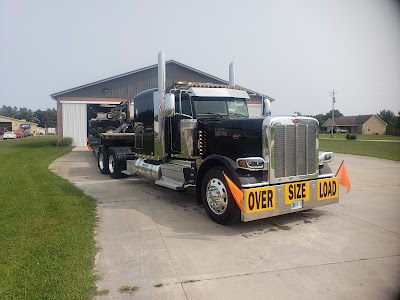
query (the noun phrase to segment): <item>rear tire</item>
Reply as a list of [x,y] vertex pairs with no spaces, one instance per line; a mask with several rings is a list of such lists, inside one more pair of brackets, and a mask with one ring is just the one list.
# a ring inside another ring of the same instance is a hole
[[102,146],[99,150],[98,155],[98,166],[101,173],[102,174],[108,174],[109,172],[108,163],[108,159],[107,154],[104,148]]
[[125,174],[122,173],[122,171],[126,170],[126,160],[128,159],[132,159],[134,156],[131,149],[128,147],[111,147],[108,154],[108,166],[110,177],[114,179],[119,179],[117,178],[125,177]]
[[224,225],[231,223],[234,223],[240,220],[240,209],[233,197],[223,175],[223,171],[228,176],[230,175],[225,167],[214,167],[208,171],[203,179],[201,188],[203,204],[208,215],[213,221],[219,224]]

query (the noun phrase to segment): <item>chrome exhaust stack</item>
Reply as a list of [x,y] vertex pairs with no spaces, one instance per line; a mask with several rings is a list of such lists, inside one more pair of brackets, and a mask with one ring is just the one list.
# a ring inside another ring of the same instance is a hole
[[234,62],[231,62],[229,66],[229,85],[231,86],[235,86],[235,67]]
[[157,124],[153,124],[158,127],[158,131],[155,135],[155,148],[154,150],[155,156],[161,159],[166,156],[165,141],[165,130],[164,126],[165,120],[165,114],[164,109],[165,105],[164,100],[165,95],[166,75],[165,59],[165,55],[162,50],[158,55],[158,95],[159,105],[157,105],[155,100],[154,110],[155,118],[157,116]]

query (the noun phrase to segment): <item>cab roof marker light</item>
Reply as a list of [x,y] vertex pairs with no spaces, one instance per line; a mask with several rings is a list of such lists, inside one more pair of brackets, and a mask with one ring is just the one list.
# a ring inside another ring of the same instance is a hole
[[243,90],[243,88],[236,86],[227,85],[223,84],[207,83],[195,82],[177,81],[175,82],[174,83],[174,87],[178,86],[195,87],[215,88],[223,88],[239,90]]

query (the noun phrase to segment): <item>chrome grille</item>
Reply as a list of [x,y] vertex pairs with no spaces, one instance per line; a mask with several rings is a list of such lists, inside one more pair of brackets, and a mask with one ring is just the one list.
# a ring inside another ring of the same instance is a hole
[[308,170],[308,174],[312,174],[316,172],[317,172],[317,152],[316,145],[317,127],[313,126],[308,126],[308,157],[307,155],[308,161],[308,165],[307,163]]
[[274,149],[274,166],[275,178],[279,178],[286,177],[312,174],[316,173],[316,126],[302,125],[279,125],[274,127],[273,131]]

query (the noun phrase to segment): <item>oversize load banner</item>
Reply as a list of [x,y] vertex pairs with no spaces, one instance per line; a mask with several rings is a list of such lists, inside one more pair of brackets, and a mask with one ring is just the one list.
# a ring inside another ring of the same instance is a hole
[[[251,213],[272,210],[276,210],[276,188],[272,185],[267,187],[255,188],[245,190],[245,209],[246,213]],[[285,205],[291,205],[295,201],[310,201],[312,194],[311,196],[310,181],[304,181],[302,182],[298,182],[288,183],[284,185],[284,189],[285,193],[284,197]],[[330,178],[317,181],[317,188],[312,191],[317,193],[316,198],[318,201],[336,198],[339,196],[338,182],[338,178]]]
[[245,196],[246,202],[246,213],[250,213],[269,210],[274,210],[276,206],[275,205],[275,187],[265,187],[261,188],[258,188],[246,190]]

